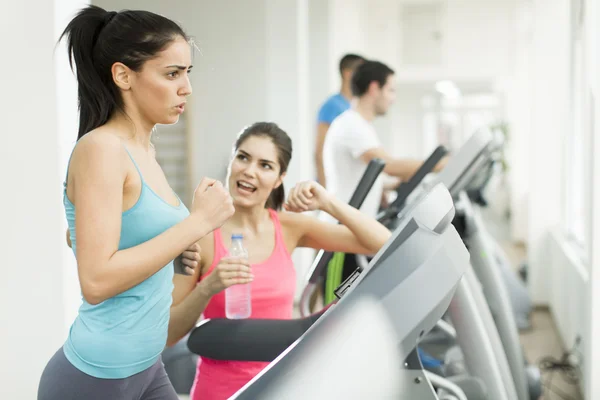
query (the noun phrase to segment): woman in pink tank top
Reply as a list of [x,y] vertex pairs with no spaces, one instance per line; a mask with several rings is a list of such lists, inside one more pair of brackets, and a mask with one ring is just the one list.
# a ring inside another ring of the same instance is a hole
[[[292,317],[294,296],[296,287],[296,273],[290,254],[298,247],[304,247],[359,254],[375,254],[391,236],[389,230],[375,220],[333,197],[321,186],[314,182],[300,183],[291,190],[286,203],[283,182],[292,153],[291,140],[285,132],[273,123],[260,122],[246,128],[237,139],[232,160],[229,166],[227,184],[235,205],[235,214],[220,228],[200,240],[200,266],[194,276],[176,275],[174,279],[173,305],[171,311],[168,345],[173,345],[193,328],[202,314],[207,318],[225,318],[225,302],[224,289],[232,285],[251,283],[252,318],[288,319]],[[199,362],[191,396],[192,400],[225,400],[234,394],[261,371],[268,363],[258,362],[225,361],[202,358]],[[249,254],[249,260],[227,258],[232,234],[243,234],[245,246]],[[325,222],[301,212],[320,210],[332,215],[340,224]],[[186,262],[193,258],[193,254],[188,256]],[[283,206],[287,212],[280,211]]]

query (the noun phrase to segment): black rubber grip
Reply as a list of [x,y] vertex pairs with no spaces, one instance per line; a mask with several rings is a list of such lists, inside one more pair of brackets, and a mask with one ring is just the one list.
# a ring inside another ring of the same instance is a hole
[[322,311],[302,319],[281,320],[271,319],[247,319],[241,320],[219,319],[211,319],[198,326],[190,333],[187,344],[190,351],[203,357],[219,360],[254,361],[271,362],[306,332],[326,310]]

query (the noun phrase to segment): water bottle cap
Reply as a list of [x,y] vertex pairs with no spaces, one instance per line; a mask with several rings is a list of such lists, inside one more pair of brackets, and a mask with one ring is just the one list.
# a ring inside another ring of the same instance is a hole
[[236,240],[243,239],[243,235],[241,234],[232,234],[232,240]]

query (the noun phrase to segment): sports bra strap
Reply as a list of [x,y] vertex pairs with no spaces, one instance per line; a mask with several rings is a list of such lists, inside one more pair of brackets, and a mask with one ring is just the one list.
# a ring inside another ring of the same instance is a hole
[[270,214],[275,229],[276,239],[276,245],[283,246],[283,248],[287,250],[286,248],[284,239],[280,220],[277,211],[269,208],[268,210]]
[[[200,281],[210,274],[214,269],[221,258],[227,255],[228,251],[223,241],[221,229],[219,227],[213,231],[214,248],[213,261],[207,272],[199,277],[198,281]],[[281,223],[277,211],[272,209],[268,209],[269,214],[275,230],[275,246],[272,254],[274,254],[278,251],[283,251],[287,257],[291,257],[285,243],[281,226]]]

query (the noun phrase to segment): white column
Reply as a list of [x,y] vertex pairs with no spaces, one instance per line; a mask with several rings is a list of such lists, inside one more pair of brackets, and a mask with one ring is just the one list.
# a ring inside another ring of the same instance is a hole
[[[314,151],[314,141],[316,134],[317,116],[319,109],[325,100],[335,92],[331,90],[332,71],[337,72],[339,60],[334,62],[330,55],[331,50],[329,44],[330,39],[333,33],[330,28],[330,17],[329,17],[331,5],[329,1],[319,0],[309,0],[309,54],[308,58],[309,66],[309,130],[310,132],[308,136],[313,140],[311,151]],[[309,165],[314,168],[314,161]],[[335,83],[339,83],[338,79]]]
[[[309,112],[309,36],[308,32],[309,22],[309,0],[299,0],[283,2],[279,0],[265,0],[266,16],[266,60],[267,82],[266,90],[267,106],[267,119],[275,122],[290,135],[293,142],[293,155],[284,183],[287,193],[297,182],[314,178],[313,146],[314,126],[311,122],[315,119]],[[294,251],[293,257],[298,275],[297,295],[301,292],[304,274],[311,261],[312,251],[303,249]]]
[[0,248],[0,262],[3,272],[0,294],[2,325],[0,332],[0,353],[2,357],[0,399],[36,399],[39,378],[47,362],[65,340],[65,314],[63,305],[65,232],[63,223],[64,213],[61,201],[63,175],[57,115],[57,89],[54,58],[55,40],[55,1],[34,0],[27,2],[9,2],[2,5],[2,12],[6,17],[0,25],[0,31],[6,56],[0,66],[0,85],[3,91],[1,102],[4,144],[0,148],[0,179],[3,189],[0,204],[3,233]]
[[524,0],[517,3],[516,8],[516,39],[514,74],[507,82],[505,94],[506,102],[506,112],[509,123],[510,133],[509,145],[510,163],[509,173],[511,188],[511,208],[512,212],[511,225],[511,235],[513,240],[520,242],[526,242],[528,233],[529,183],[530,175],[523,172],[529,170],[531,123],[531,113],[530,100],[532,92],[531,52],[533,27],[532,22],[532,1]]
[[[366,57],[370,57],[366,41],[366,32],[365,9],[369,6],[368,2],[360,0],[324,0],[329,2],[330,6],[329,21],[329,42],[330,50],[329,55],[330,59],[329,64],[334,66],[338,65],[341,58],[345,53],[357,53]],[[339,91],[341,83],[339,71],[335,67],[329,72],[330,78],[330,91]]]
[[590,305],[589,312],[590,330],[588,336],[588,343],[583,343],[586,356],[586,366],[584,395],[586,399],[595,399],[600,398],[600,347],[600,87],[598,75],[600,68],[600,52],[598,48],[600,44],[600,7],[596,1],[588,1],[586,5],[587,11],[587,24],[590,41],[588,48],[590,61],[588,69],[589,73],[588,77],[591,88],[591,98],[594,102],[590,106],[590,112],[593,113],[591,129],[592,129],[592,165],[592,239],[592,261],[590,277]]
[[[66,41],[64,39],[56,48],[54,56],[56,72],[57,97],[55,109],[57,113],[58,123],[58,139],[59,169],[62,181],[66,177],[66,173],[70,156],[76,142],[79,122],[78,113],[77,84],[75,72],[70,69]],[[63,292],[65,319],[64,334],[66,338],[70,327],[77,314],[78,308],[81,303],[81,292],[78,277],[76,260],[72,250],[66,244],[64,231],[68,228],[66,218],[62,217],[62,242],[60,247],[63,254]],[[54,17],[55,22],[54,31],[54,37],[56,42],[65,28],[76,12],[90,3],[88,0],[62,0],[56,2]]]
[[565,0],[534,0],[532,50],[531,54],[532,84],[531,105],[532,103],[529,178],[529,225],[528,240],[529,244],[530,290],[534,303],[548,303],[547,275],[545,270],[548,263],[547,257],[548,231],[561,223],[563,187],[563,174],[565,133],[568,129],[569,91],[569,2]]
[[[397,72],[400,59],[400,43],[401,27],[399,21],[401,10],[401,4],[394,0],[373,0],[368,3],[364,1],[362,14],[364,43],[366,50],[364,56],[384,63]],[[422,140],[422,133],[418,130],[401,130],[405,125],[403,119],[409,112],[418,113],[414,108],[415,103],[411,103],[411,109],[407,110],[401,102],[403,96],[401,89],[397,89],[398,93],[398,100],[383,117],[376,118],[374,122],[378,135],[384,147],[396,156],[419,157]]]

